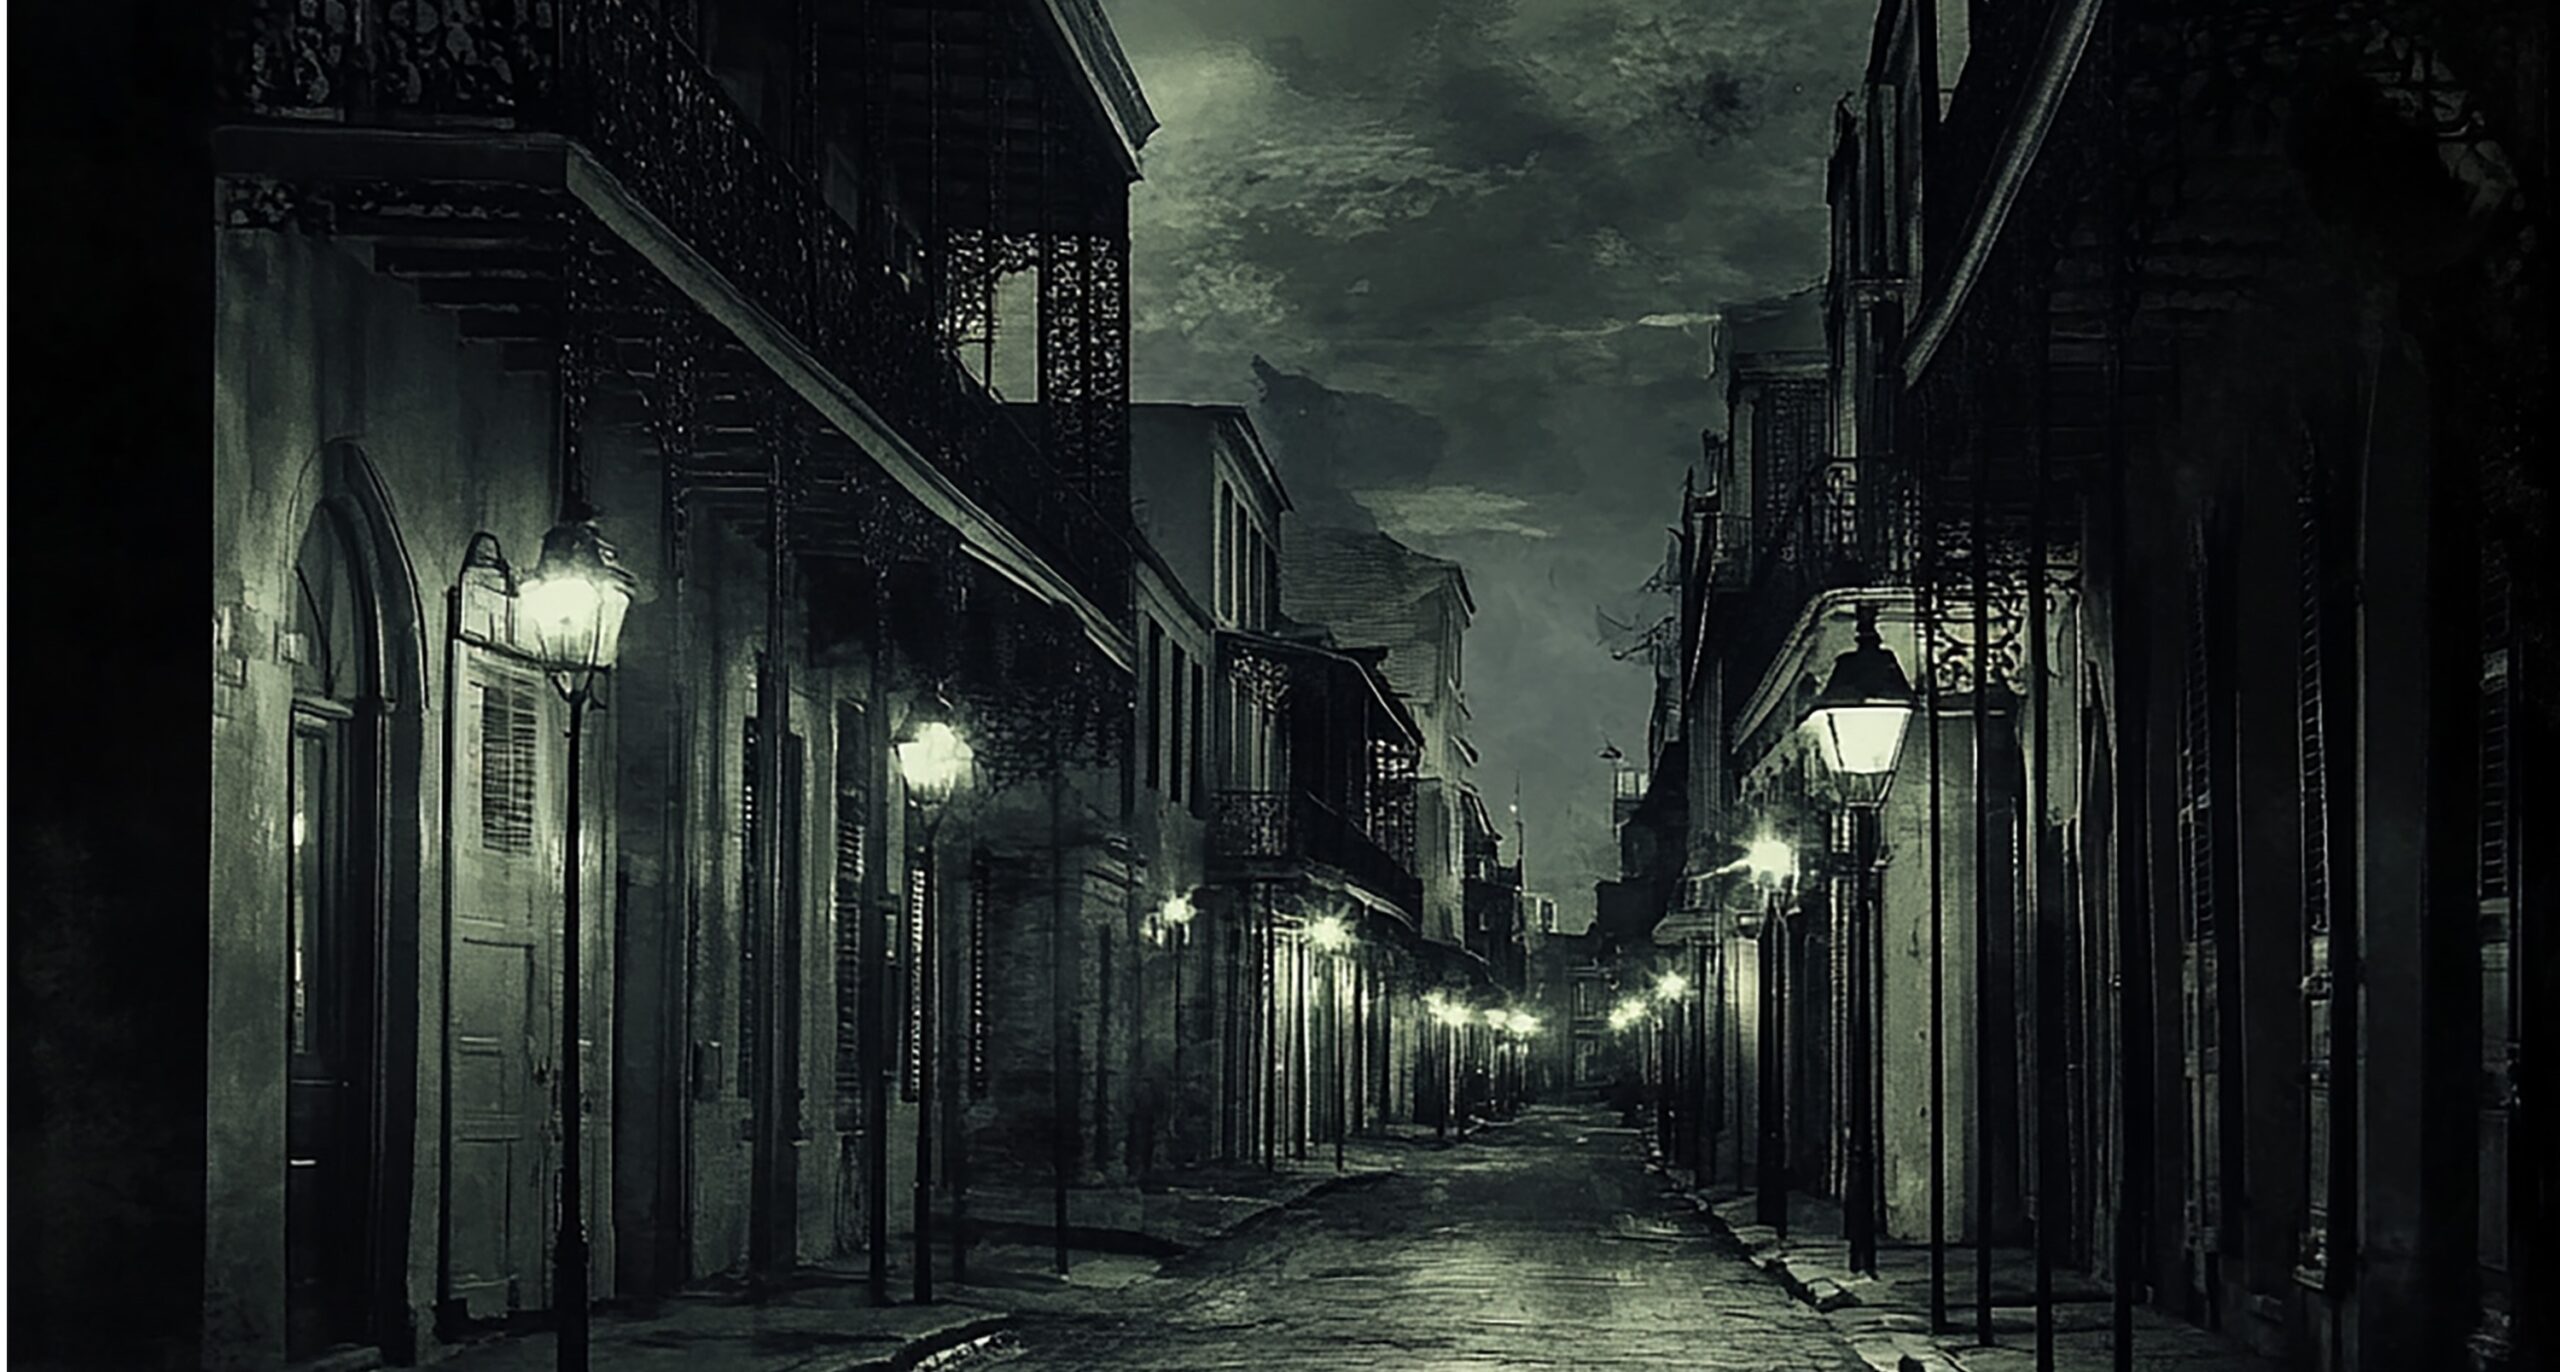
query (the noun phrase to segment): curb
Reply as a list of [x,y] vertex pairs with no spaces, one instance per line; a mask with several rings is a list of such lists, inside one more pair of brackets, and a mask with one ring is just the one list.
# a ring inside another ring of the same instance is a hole
[[1784,1255],[1750,1243],[1715,1211],[1709,1198],[1685,1186],[1680,1192],[1711,1233],[1745,1262],[1774,1278],[1793,1299],[1818,1313],[1869,1372],[1953,1372],[1954,1365],[1939,1357],[1924,1361],[1892,1339],[1869,1333],[1852,1333],[1836,1315],[1863,1306],[1857,1293],[1827,1276],[1800,1277]]
[[958,1365],[973,1358],[980,1349],[1013,1329],[1015,1317],[1011,1312],[985,1316],[953,1327],[923,1335],[891,1354],[837,1366],[828,1372],[913,1372],[930,1364],[934,1368]]

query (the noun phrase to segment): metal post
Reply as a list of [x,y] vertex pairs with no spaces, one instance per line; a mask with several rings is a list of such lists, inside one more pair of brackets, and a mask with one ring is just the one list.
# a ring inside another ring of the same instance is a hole
[[557,1367],[563,1372],[586,1372],[589,1352],[588,1265],[584,1219],[582,1138],[581,949],[583,935],[581,902],[582,734],[589,687],[583,684],[567,693],[568,739],[562,966],[563,979],[560,1084],[560,1123],[563,1147],[555,1245],[554,1304],[558,1318]]
[[1715,1112],[1708,1108],[1708,1075],[1713,1065],[1708,1050],[1708,1022],[1721,1008],[1710,996],[1707,972],[1707,944],[1704,938],[1692,936],[1692,985],[1698,989],[1699,1003],[1690,1023],[1689,1055],[1692,1059],[1693,1099],[1697,1111],[1688,1135],[1687,1161],[1695,1185],[1706,1185],[1712,1153],[1711,1129]]
[[[968,1163],[965,1104],[969,1081],[970,1016],[976,1007],[965,1005],[961,970],[975,950],[964,947],[960,958],[937,956],[936,975],[948,979],[937,1005],[950,1009],[960,1028],[955,1049],[956,1065],[944,1073],[948,1095],[941,1124],[946,1153],[947,1187],[952,1199],[951,1280],[955,1286],[967,1283],[968,1223],[967,1209]],[[977,936],[972,921],[963,921],[964,939]],[[984,879],[973,862],[972,883]],[[973,888],[965,896],[971,902],[980,897]]]
[[1760,984],[1761,1031],[1758,1048],[1758,1220],[1784,1236],[1788,1227],[1788,1189],[1785,1128],[1785,1074],[1784,1043],[1787,936],[1779,909],[1779,898],[1772,894],[1761,931]]
[[1974,818],[1974,937],[1975,1081],[1978,1093],[1972,1148],[1972,1203],[1976,1248],[1976,1337],[1981,1346],[1993,1344],[1991,1277],[1992,1207],[1991,1124],[1989,1052],[1996,1026],[1992,1001],[1991,908],[1987,878],[1991,856],[1988,745],[1995,664],[1989,634],[1988,458],[1978,448],[1974,458],[1971,555],[1973,627],[1973,724],[1971,741]]
[[1874,1275],[1876,1262],[1876,1121],[1873,1114],[1872,1085],[1876,1078],[1874,1027],[1875,1014],[1871,933],[1877,921],[1873,901],[1873,881],[1878,852],[1879,810],[1874,804],[1860,803],[1848,806],[1843,816],[1851,832],[1850,915],[1847,930],[1849,1053],[1849,1148],[1845,1224],[1851,1271]]
[[1049,794],[1051,1008],[1052,1060],[1052,1113],[1051,1140],[1053,1269],[1061,1277],[1070,1271],[1069,1222],[1069,1177],[1073,1142],[1074,1082],[1070,1069],[1073,1061],[1073,1023],[1069,1002],[1070,988],[1063,841],[1064,757],[1054,754],[1050,757]]
[[1290,1110],[1292,1133],[1291,1160],[1304,1161],[1307,1155],[1313,1100],[1309,1079],[1310,1052],[1308,1043],[1310,984],[1307,964],[1308,948],[1303,934],[1290,941],[1290,970],[1292,993],[1290,1010],[1288,1064],[1291,1075]]
[[1173,1039],[1173,1076],[1171,1133],[1177,1167],[1189,1161],[1182,1146],[1185,1134],[1187,1079],[1185,1068],[1184,1039],[1182,1018],[1184,950],[1187,944],[1188,922],[1174,926],[1171,934],[1172,948],[1170,1025]]
[[1657,1002],[1650,1016],[1652,1032],[1647,1043],[1647,1075],[1655,1100],[1654,1140],[1656,1149],[1668,1164],[1671,1147],[1670,1137],[1672,1110],[1667,1055],[1670,1032],[1670,1010]]
[[[1437,1112],[1437,1139],[1443,1143],[1447,1142],[1451,1115],[1453,1110],[1454,1088],[1451,1083],[1454,1073],[1454,1028],[1450,1027],[1447,1033],[1439,1036],[1438,1051],[1417,1056],[1437,1057],[1439,1061],[1435,1064],[1440,1086]],[[1423,1043],[1427,1046],[1432,1042],[1427,1035]]]
[[1352,1129],[1352,1116],[1344,1075],[1344,1024],[1340,1023],[1345,1010],[1341,1003],[1341,968],[1330,968],[1331,977],[1326,985],[1326,997],[1334,1001],[1334,1012],[1331,1016],[1331,1035],[1334,1039],[1334,1171],[1344,1170],[1344,1159],[1341,1155],[1345,1138]]
[[915,1041],[917,1097],[913,1191],[914,1300],[921,1305],[933,1302],[932,1251],[932,1199],[935,1110],[934,1106],[938,984],[941,964],[938,932],[939,874],[936,867],[939,815],[927,819],[919,857],[924,869],[922,909],[916,915],[921,922],[920,961],[910,974],[919,1005]]
[[1278,1158],[1279,1076],[1281,1061],[1278,996],[1278,970],[1276,912],[1267,896],[1262,902],[1261,987],[1264,1026],[1260,1048],[1264,1079],[1263,1152],[1265,1171],[1275,1171]]
[[[1946,1152],[1945,953],[1942,848],[1941,717],[1933,634],[1928,630],[1942,607],[1934,585],[1924,573],[1919,633],[1928,756],[1930,935],[1929,1051],[1930,1055],[1930,1329],[1934,1334],[1948,1329],[1946,1247]],[[1935,571],[1934,526],[1924,522],[1923,553]],[[1924,478],[1923,510],[1927,510]]]
[[1350,972],[1351,984],[1351,1036],[1352,1060],[1348,1069],[1355,1084],[1350,1093],[1350,1128],[1365,1135],[1368,1131],[1367,1087],[1369,1079],[1368,1064],[1374,1052],[1371,1041],[1371,1028],[1368,1012],[1368,979],[1365,956],[1353,961]]
[[[2046,866],[2043,849],[2049,785],[2047,596],[2046,563],[2048,457],[2040,403],[2036,412],[2027,556],[2028,687],[2033,696],[2032,756],[2027,774],[2027,815],[2023,827],[2034,950],[2030,965],[2035,979],[2034,1021],[2036,1157],[2034,1180],[2037,1211],[2034,1227],[2036,1286],[2036,1372],[2053,1372],[2055,1355],[2054,1265],[2068,1156],[2058,1099],[2064,1081],[2059,1064],[2062,1034],[2060,949],[2055,927],[2058,917],[2045,893]],[[2038,401],[2045,371],[2039,363]]]
[[[860,994],[864,1035],[860,1046],[866,1096],[864,1149],[867,1222],[867,1284],[873,1305],[889,1305],[888,1250],[890,1081],[895,1069],[888,1045],[897,1029],[887,1008],[887,956],[892,927],[885,893],[876,892],[878,864],[872,864],[875,873],[866,884],[866,902]],[[878,757],[885,724],[885,709],[865,714]],[[886,700],[886,673],[874,658],[871,699]],[[885,605],[887,580],[883,572],[880,592]]]

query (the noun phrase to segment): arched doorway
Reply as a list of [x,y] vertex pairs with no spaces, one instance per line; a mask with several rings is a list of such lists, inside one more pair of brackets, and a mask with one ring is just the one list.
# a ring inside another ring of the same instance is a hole
[[291,586],[296,653],[286,785],[288,856],[284,889],[287,1112],[286,1189],[287,1346],[292,1359],[376,1338],[373,1295],[380,1130],[381,969],[384,919],[382,816],[384,681],[379,600],[348,510],[332,501],[315,510],[300,545]]

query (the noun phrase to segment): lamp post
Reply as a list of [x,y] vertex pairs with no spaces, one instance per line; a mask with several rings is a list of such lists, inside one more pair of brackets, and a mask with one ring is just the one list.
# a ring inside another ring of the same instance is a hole
[[1469,1017],[1466,1010],[1441,993],[1433,993],[1426,1001],[1426,1007],[1434,1020],[1444,1028],[1442,1062],[1442,1098],[1438,1115],[1438,1137],[1443,1142],[1447,1140],[1450,1121],[1456,1110],[1457,1080],[1458,1029]]
[[[918,704],[895,750],[908,801],[925,819],[919,857],[924,874],[919,956],[913,974],[916,998],[915,1043],[918,1106],[913,1198],[915,1255],[914,1290],[917,1303],[932,1302],[932,1165],[934,1134],[934,1047],[938,1029],[936,995],[941,955],[938,928],[939,883],[936,858],[939,828],[949,802],[973,765],[974,750],[948,717],[948,709],[937,693]],[[965,1233],[955,1235],[955,1256],[965,1244]]]
[[[1674,1016],[1683,1011],[1690,980],[1676,969],[1659,973],[1653,990],[1656,1051],[1660,1081],[1657,1100],[1657,1141],[1662,1150],[1666,1168],[1674,1161],[1677,1126],[1687,1124],[1685,1063],[1673,1057],[1679,1043]],[[1675,1094],[1681,1098],[1680,1107],[1673,1105]]]
[[1325,979],[1330,1010],[1328,1027],[1333,1095],[1331,1124],[1337,1172],[1345,1170],[1345,1137],[1347,1122],[1345,1095],[1345,1069],[1340,980],[1335,958],[1351,949],[1355,940],[1348,925],[1341,917],[1328,915],[1313,922],[1307,931],[1310,945],[1326,956]]
[[581,827],[583,722],[599,674],[614,666],[623,621],[639,587],[590,520],[571,518],[546,533],[537,567],[518,589],[518,608],[537,656],[567,706],[566,829],[564,841],[560,1125],[563,1148],[554,1256],[554,1301],[558,1317],[557,1366],[565,1372],[584,1372],[588,1365],[588,1258],[584,1219],[583,1151]]
[[1803,722],[1837,788],[1843,806],[1841,838],[1850,855],[1849,983],[1850,1075],[1849,1197],[1844,1208],[1844,1227],[1852,1270],[1875,1274],[1879,1195],[1874,1087],[1877,1063],[1877,877],[1880,864],[1880,815],[1914,707],[1914,692],[1898,661],[1877,636],[1875,605],[1859,604],[1855,645],[1840,656]]
[[[1188,893],[1177,892],[1168,898],[1150,919],[1150,933],[1156,940],[1169,946],[1171,959],[1171,1026],[1173,1045],[1172,1127],[1178,1155],[1181,1151],[1187,1079],[1185,1072],[1183,1027],[1181,1017],[1183,1002],[1183,956],[1196,909]],[[1177,1166],[1185,1159],[1177,1158]]]
[[[1609,1022],[1613,1031],[1623,1034],[1649,1022],[1652,1014],[1649,998],[1632,996],[1623,999],[1612,1009]],[[1640,1079],[1648,1086],[1652,1084],[1651,1040],[1638,1041]],[[1630,1103],[1622,1121],[1632,1127],[1636,1123],[1635,1105]]]

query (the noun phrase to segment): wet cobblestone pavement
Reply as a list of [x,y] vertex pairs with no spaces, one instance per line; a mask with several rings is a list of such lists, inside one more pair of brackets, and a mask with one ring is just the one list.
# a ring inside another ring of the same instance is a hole
[[1539,1111],[1447,1151],[1417,1147],[1395,1175],[1360,1180],[1267,1217],[1221,1243],[1168,1265],[1160,1275],[1071,1310],[1025,1310],[1004,1361],[1009,1371],[1182,1372],[1390,1369],[1394,1372],[1489,1372],[1493,1369],[1707,1369],[1713,1372],[1836,1372],[1864,1367],[1819,1316],[1718,1242],[1641,1167],[1633,1134],[1598,1112]]

